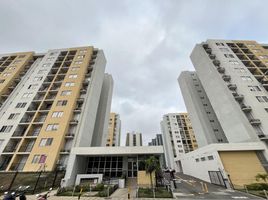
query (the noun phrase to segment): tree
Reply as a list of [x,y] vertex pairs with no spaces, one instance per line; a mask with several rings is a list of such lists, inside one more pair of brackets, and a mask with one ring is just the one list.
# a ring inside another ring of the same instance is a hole
[[268,174],[262,173],[264,174],[258,173],[255,177],[257,181],[262,180],[266,183],[267,183],[268,178]]
[[152,173],[158,170],[159,170],[160,166],[159,165],[159,161],[153,156],[149,157],[146,161],[145,159],[145,167],[146,173],[149,173],[150,177],[151,187],[153,190],[153,186]]

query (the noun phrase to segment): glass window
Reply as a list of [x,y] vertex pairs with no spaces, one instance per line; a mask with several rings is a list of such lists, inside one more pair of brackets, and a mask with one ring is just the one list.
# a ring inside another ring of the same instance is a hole
[[225,54],[223,55],[227,58],[235,58],[233,54]]
[[63,111],[57,111],[52,113],[52,118],[59,118],[63,116]]
[[57,101],[57,106],[66,106],[68,101],[66,100],[61,100]]
[[21,102],[23,103],[17,103],[16,107],[14,108],[24,108],[25,107],[27,103],[25,102]]
[[80,69],[80,67],[73,67],[72,66],[71,71],[76,71]]
[[211,156],[208,156],[208,160],[214,160],[214,158],[211,154]]
[[249,86],[247,87],[251,90],[249,91],[261,91],[260,87],[258,86]]
[[244,81],[253,81],[251,77],[249,76],[241,76],[241,79]]
[[22,96],[22,98],[29,98],[33,96],[33,93],[24,93]]
[[12,120],[17,119],[20,114],[21,113],[11,113],[8,118],[10,120]]
[[67,87],[71,87],[75,85],[75,83],[73,82],[66,82],[65,85]]
[[7,125],[9,126],[2,126],[2,129],[1,127],[0,132],[7,133],[9,133],[13,127],[12,125]]
[[229,52],[229,49],[227,48],[218,48],[223,52]]
[[239,62],[234,60],[230,60],[229,63],[233,65],[239,65]]
[[39,163],[45,163],[47,156],[45,155],[41,155],[40,158]]
[[66,90],[61,92],[61,96],[66,96],[71,95],[71,90]]
[[268,97],[266,96],[256,96],[257,100],[260,102],[268,102]]
[[67,77],[74,79],[78,78],[77,77],[77,74],[71,74]]
[[224,43],[216,43],[217,46],[224,46]]
[[34,89],[38,87],[38,84],[33,84],[29,85],[28,89]]
[[43,77],[34,77],[34,81],[38,81],[42,80]]
[[46,130],[47,131],[54,131],[58,130],[59,126],[59,124],[48,124]]
[[34,155],[33,160],[32,158],[32,163],[38,163],[39,159],[40,159],[40,155]]

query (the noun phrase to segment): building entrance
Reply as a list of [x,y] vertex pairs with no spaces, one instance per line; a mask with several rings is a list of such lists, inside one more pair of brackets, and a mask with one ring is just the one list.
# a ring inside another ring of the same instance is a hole
[[137,158],[135,157],[132,157],[128,158],[128,178],[138,177],[137,176],[137,168],[138,170],[137,163]]

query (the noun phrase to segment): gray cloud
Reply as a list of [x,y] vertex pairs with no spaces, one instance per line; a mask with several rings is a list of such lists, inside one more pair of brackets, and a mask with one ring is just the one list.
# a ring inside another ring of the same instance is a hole
[[123,1],[115,0],[111,1],[105,0],[88,1],[84,0],[60,0],[56,1],[50,0],[43,1],[27,0],[22,1],[8,0],[1,0],[0,5],[0,53],[33,50],[40,52],[50,49],[74,46],[93,45],[104,50],[107,58],[107,72],[112,74],[115,82],[114,95],[112,109],[120,114],[122,119],[122,143],[124,143],[126,131],[136,130],[143,133],[146,142],[160,131],[159,123],[164,113],[186,111],[176,79],[182,70],[193,70],[189,56],[195,44],[208,38],[239,39],[252,39],[267,43],[267,2],[259,0],[252,1],[248,0],[223,0],[189,0],[185,1],[171,0],[159,0],[137,1],[127,0]]

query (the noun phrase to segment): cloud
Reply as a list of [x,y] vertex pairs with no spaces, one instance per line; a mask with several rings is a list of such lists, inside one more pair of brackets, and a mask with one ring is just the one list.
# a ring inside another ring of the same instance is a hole
[[60,0],[56,1],[50,0],[43,1],[27,0],[22,1],[8,0],[1,0],[0,5],[0,52],[4,53],[8,52],[33,50],[37,52],[43,52],[49,49],[88,45],[93,45],[104,50],[107,60],[107,71],[113,75],[115,87],[114,89],[112,109],[121,115],[122,123],[122,145],[125,140],[125,133],[132,130],[144,133],[145,143],[160,131],[160,122],[163,115],[169,112],[175,112],[186,111],[177,82],[177,77],[182,70],[193,70],[189,56],[195,44],[210,38],[233,39],[252,39],[262,42],[267,42],[267,2],[259,0],[252,1],[248,0],[227,0],[223,1],[217,0],[189,0],[185,1],[169,0],[139,0],[135,1],[129,0],[122,1],[116,0],[112,1],[102,0],[91,1],[81,0]]

